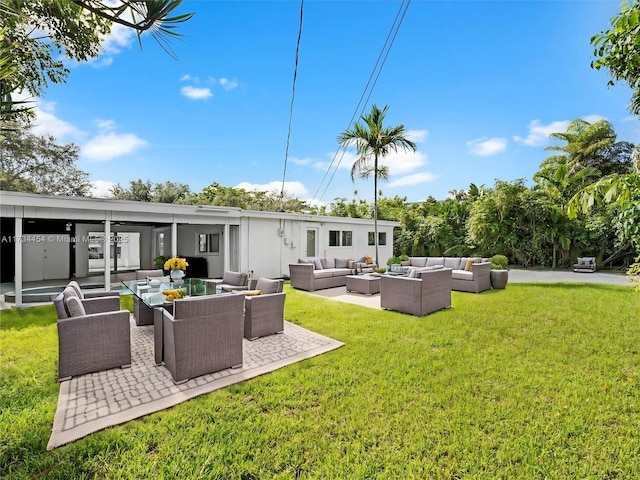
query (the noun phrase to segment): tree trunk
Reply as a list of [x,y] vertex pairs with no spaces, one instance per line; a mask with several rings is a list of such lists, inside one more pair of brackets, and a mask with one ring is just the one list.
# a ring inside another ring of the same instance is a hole
[[375,264],[378,268],[380,265],[378,255],[379,257],[378,248],[378,226],[377,221],[378,211],[377,200],[378,192],[377,188],[378,178],[378,157],[376,154],[374,157],[374,234],[375,256]]

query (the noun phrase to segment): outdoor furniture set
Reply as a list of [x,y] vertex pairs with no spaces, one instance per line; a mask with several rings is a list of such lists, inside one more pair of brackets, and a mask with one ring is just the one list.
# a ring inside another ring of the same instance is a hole
[[314,260],[307,263],[290,264],[291,285],[295,288],[311,291],[345,285],[347,292],[355,292],[367,295],[380,294],[381,308],[399,311],[421,316],[451,306],[451,290],[477,293],[490,289],[491,285],[490,275],[491,263],[486,259],[474,257],[411,257],[384,274],[371,273],[362,275],[354,275],[354,270],[344,266],[344,262],[335,258],[335,266]]
[[370,273],[374,272],[376,265],[367,262],[365,257],[358,260],[342,259],[333,258],[333,259],[313,257],[308,257],[303,259],[299,259],[297,264],[289,264],[290,278],[291,286],[295,288],[308,291],[312,291],[346,285],[348,275],[354,275],[358,273]]
[[[159,283],[158,290],[168,286],[160,283],[158,271],[139,271],[138,280],[123,283],[133,294],[136,325],[154,325],[155,364],[166,366],[177,384],[198,376],[228,368],[241,366],[243,362],[243,336],[250,340],[284,331],[284,302],[283,281],[260,278],[244,286],[244,291],[213,289],[219,294],[191,296],[168,302],[153,303],[159,296],[150,294],[147,283]],[[59,347],[59,380],[63,381],[77,375],[131,365],[130,312],[120,309],[119,292],[92,294],[84,294],[76,282],[72,281],[54,300],[58,317]],[[238,277],[225,273],[227,280]],[[139,321],[138,314],[145,320]]]

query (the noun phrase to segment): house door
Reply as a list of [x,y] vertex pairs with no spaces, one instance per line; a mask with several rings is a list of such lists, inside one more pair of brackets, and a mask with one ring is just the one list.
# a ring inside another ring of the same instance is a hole
[[23,243],[23,281],[34,281],[54,279],[69,279],[70,243],[70,237],[67,235],[55,235],[55,241],[37,242],[27,242]]
[[316,256],[317,249],[317,228],[308,228],[306,232],[306,257],[312,257]]

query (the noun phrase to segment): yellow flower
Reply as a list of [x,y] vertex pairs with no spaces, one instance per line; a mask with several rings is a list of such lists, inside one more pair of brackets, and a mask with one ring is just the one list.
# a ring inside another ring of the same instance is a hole
[[186,270],[187,265],[189,264],[185,261],[187,260],[183,258],[174,257],[166,261],[164,265],[164,270]]

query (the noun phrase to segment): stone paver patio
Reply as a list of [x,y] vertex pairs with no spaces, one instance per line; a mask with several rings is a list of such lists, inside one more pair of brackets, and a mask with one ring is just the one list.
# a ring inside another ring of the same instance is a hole
[[267,373],[282,367],[342,347],[343,343],[315,333],[286,321],[284,333],[261,338],[251,342],[245,339],[243,343],[244,364],[241,368],[229,369],[199,377],[176,386],[165,366],[154,366],[153,326],[137,327],[132,317],[131,322],[132,368],[115,369],[78,376],[61,383],[59,397],[51,435],[47,448],[49,450],[83,437],[96,431],[165,409],[197,396]]

